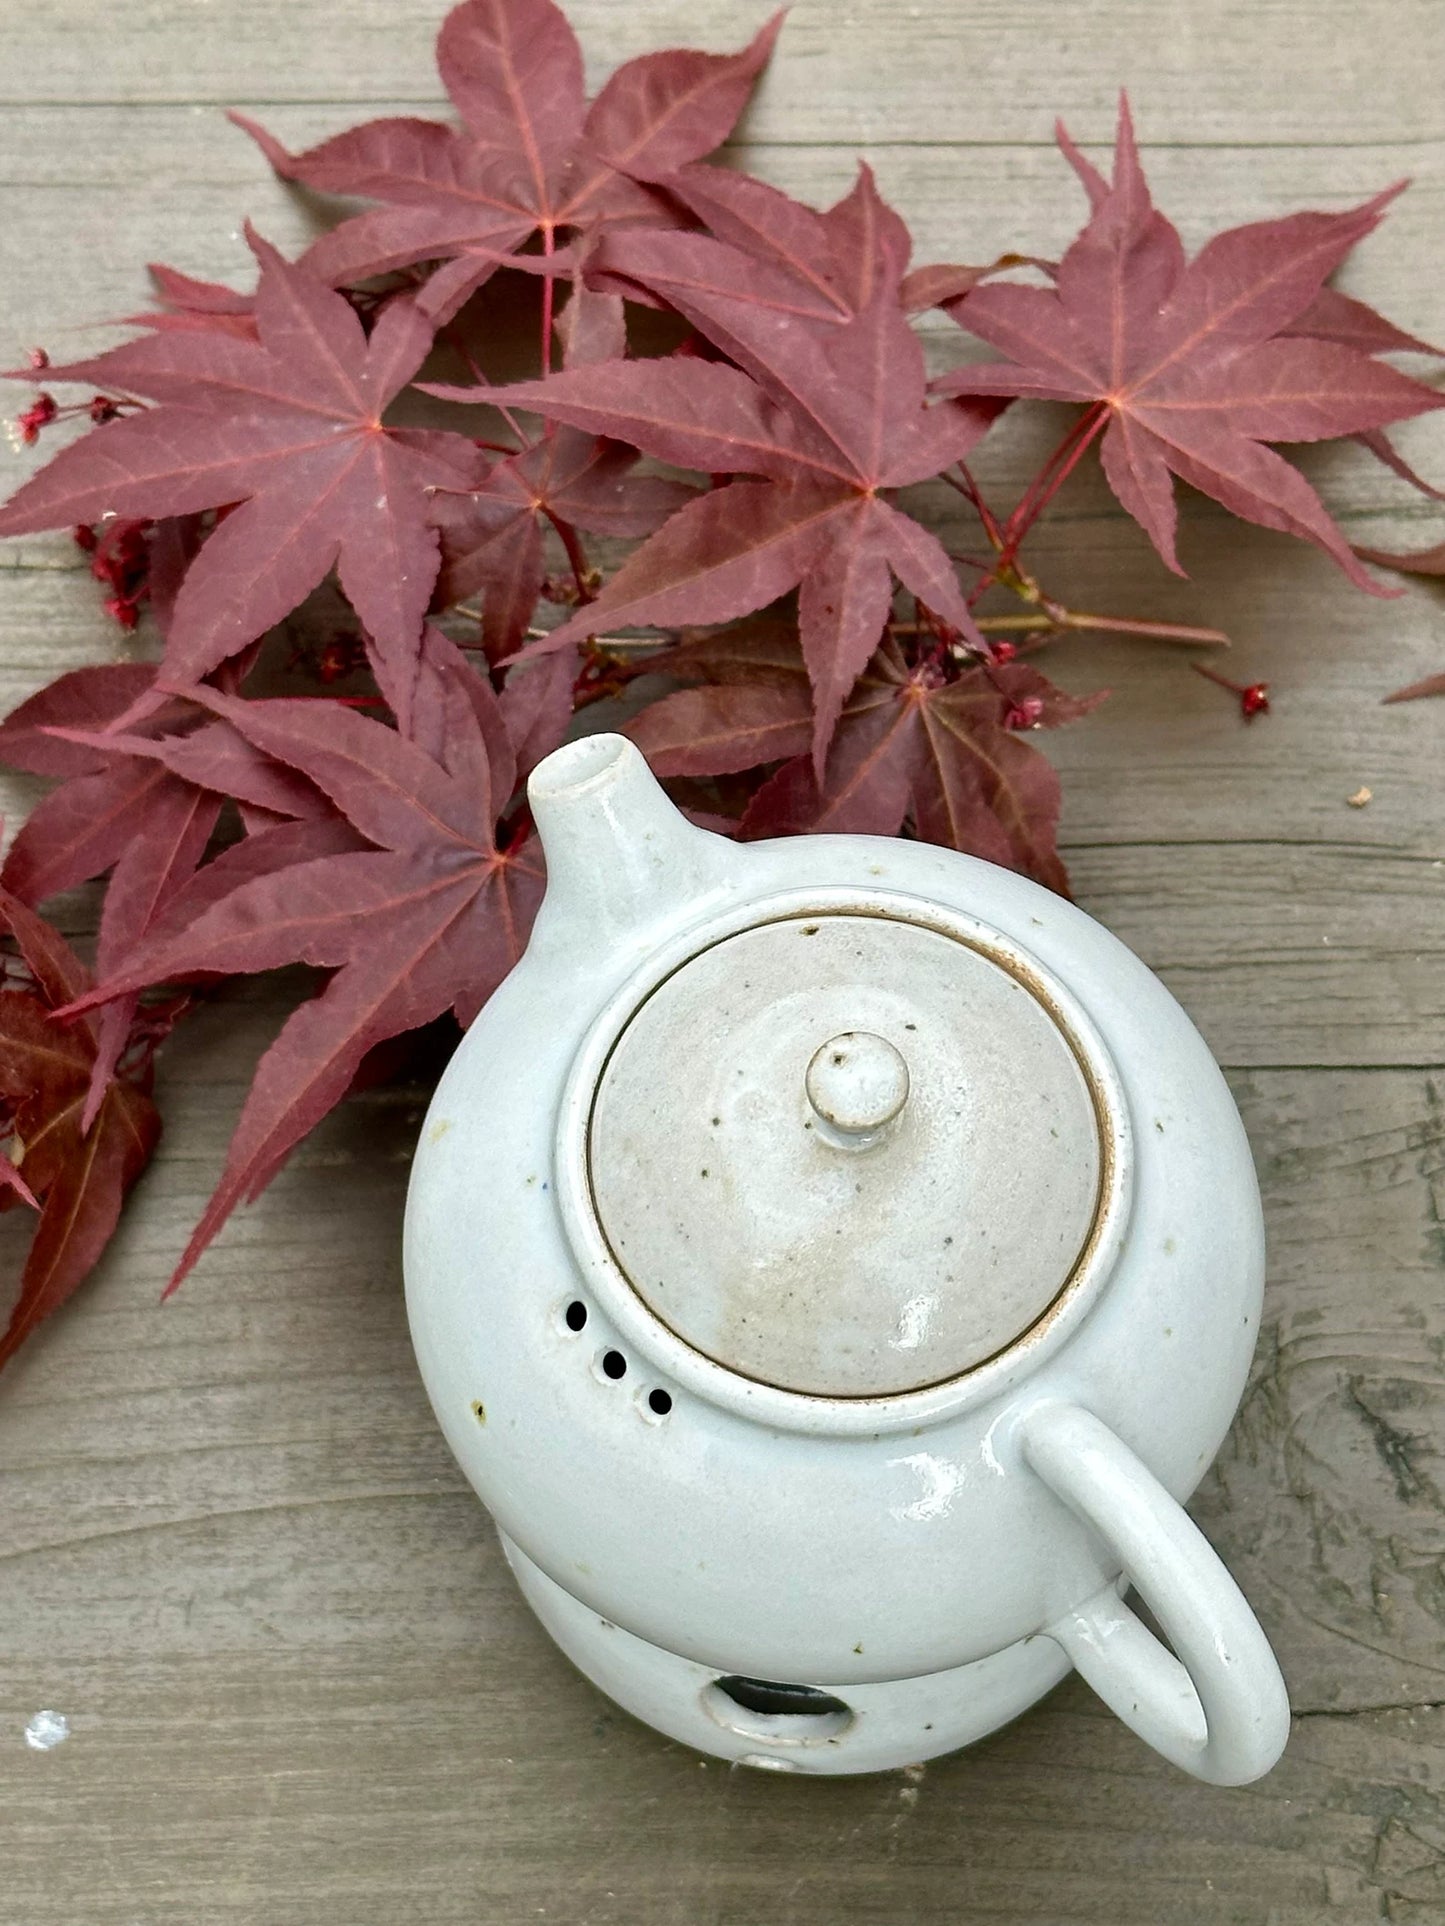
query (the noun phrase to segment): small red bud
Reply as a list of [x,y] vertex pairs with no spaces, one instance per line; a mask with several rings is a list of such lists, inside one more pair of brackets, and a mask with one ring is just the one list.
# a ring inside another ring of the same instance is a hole
[[1262,681],[1247,685],[1235,681],[1200,663],[1192,663],[1194,672],[1232,693],[1238,701],[1243,719],[1250,721],[1257,715],[1270,713],[1269,683]]
[[39,371],[47,369],[51,366],[51,359],[47,351],[42,347],[37,346],[30,350],[28,356],[29,365],[32,370]]
[[316,661],[316,676],[325,685],[352,675],[366,664],[365,648],[359,637],[340,634],[330,638],[321,648]]
[[1016,659],[1018,652],[1017,644],[1007,640],[999,640],[992,645],[994,659],[997,663],[1004,664],[1010,663]]
[[97,537],[93,528],[88,525],[81,524],[74,527],[71,532],[73,541],[84,552],[89,553],[94,551],[97,545]]
[[16,418],[16,428],[22,445],[31,446],[38,438],[41,429],[54,420],[58,412],[58,406],[50,394],[43,392],[38,394],[33,404]]
[[119,412],[116,402],[103,395],[95,395],[89,403],[89,413],[91,421],[98,425],[106,423],[116,418]]
[[138,612],[134,603],[121,596],[114,596],[105,600],[103,606],[105,613],[110,616],[127,632],[134,631],[138,623]]
[[1036,696],[1029,696],[1009,704],[1003,718],[1004,727],[1013,730],[1026,730],[1038,727],[1043,714],[1044,706],[1042,699]]

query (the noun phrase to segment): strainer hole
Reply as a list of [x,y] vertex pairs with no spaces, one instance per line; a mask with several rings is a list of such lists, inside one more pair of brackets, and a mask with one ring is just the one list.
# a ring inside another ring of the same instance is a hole
[[602,1373],[608,1378],[615,1381],[623,1378],[627,1370],[627,1360],[621,1352],[614,1349],[604,1353],[601,1362]]
[[649,1410],[659,1417],[665,1417],[671,1412],[673,1403],[671,1395],[665,1390],[659,1388],[653,1390],[649,1393],[647,1401]]
[[564,1320],[568,1329],[574,1332],[580,1332],[587,1323],[588,1313],[586,1305],[581,1300],[574,1300],[565,1307]]
[[855,1723],[855,1713],[847,1703],[820,1688],[732,1675],[716,1678],[703,1690],[703,1707],[718,1724],[741,1737],[786,1747],[835,1742]]

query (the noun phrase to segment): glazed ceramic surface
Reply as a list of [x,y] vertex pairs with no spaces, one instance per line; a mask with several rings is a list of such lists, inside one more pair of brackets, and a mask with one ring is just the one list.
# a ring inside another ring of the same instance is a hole
[[[849,1772],[905,1763],[974,1739],[1028,1706],[1072,1665],[1151,1744],[1200,1777],[1239,1783],[1268,1769],[1285,1741],[1288,1707],[1274,1658],[1234,1583],[1180,1507],[1220,1444],[1243,1388],[1261,1309],[1262,1241],[1257,1186],[1239,1119],[1217,1067],[1176,1002],[1119,942],[1076,908],[1013,873],[922,843],[822,836],[740,846],[691,826],[667,801],[631,744],[605,735],[566,746],[538,768],[529,787],[550,877],[528,953],[467,1034],[436,1092],[416,1158],[405,1228],[408,1307],[421,1370],[450,1446],[498,1522],[523,1589],[565,1651],[607,1691],[662,1730],[723,1756],[781,1768]],[[1120,1601],[1126,1578],[1153,1608],[1172,1653]]]

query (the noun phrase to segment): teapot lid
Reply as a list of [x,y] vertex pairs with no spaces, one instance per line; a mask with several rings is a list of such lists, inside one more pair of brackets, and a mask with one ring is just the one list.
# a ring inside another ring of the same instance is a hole
[[726,1369],[785,1390],[826,1397],[882,1397],[922,1389],[970,1371],[1026,1334],[1058,1298],[1087,1248],[1100,1207],[1105,1160],[1096,1103],[1077,1048],[1041,992],[1008,956],[925,923],[848,909],[784,915],[720,938],[666,977],[631,1015],[612,1048],[593,1095],[586,1140],[591,1201],[613,1257],[644,1304],[682,1341]]

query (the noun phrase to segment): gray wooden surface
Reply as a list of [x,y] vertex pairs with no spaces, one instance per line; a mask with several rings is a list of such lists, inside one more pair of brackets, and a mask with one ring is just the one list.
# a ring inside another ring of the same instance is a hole
[[[569,1926],[1292,1926],[1445,1920],[1445,1072],[1439,1065],[1445,994],[1445,702],[1381,710],[1386,690],[1445,666],[1441,598],[1425,585],[1388,604],[1355,594],[1320,556],[1188,503],[1185,584],[1168,579],[1099,484],[1066,494],[1035,549],[1047,585],[1078,605],[1227,626],[1240,672],[1272,680],[1276,713],[1249,727],[1169,649],[1091,640],[1054,653],[1061,680],[1118,691],[1101,715],[1050,744],[1066,774],[1066,843],[1080,898],[1164,974],[1230,1071],[1259,1160],[1272,1241],[1267,1313],[1251,1393],[1194,1512],[1236,1570],[1277,1644],[1299,1718],[1285,1762],[1256,1788],[1216,1792],[1159,1763],[1072,1681],[1012,1730],[921,1773],[837,1783],[730,1773],[640,1729],[571,1672],[528,1618],[428,1414],[404,1333],[396,1234],[421,1092],[375,1095],[330,1120],[164,1310],[155,1298],[215,1176],[248,1069],[282,1007],[275,983],[248,984],[202,1015],[161,1078],[168,1137],[99,1276],[0,1381],[0,1920],[7,1926],[506,1926],[539,1919]],[[1442,334],[1445,40],[1437,0],[917,0],[800,0],[738,147],[741,162],[809,196],[840,191],[862,146],[916,227],[923,258],[1058,247],[1080,202],[1048,139],[1056,110],[1092,148],[1109,136],[1116,85],[1130,84],[1156,192],[1195,243],[1213,226],[1306,204],[1341,206],[1405,172],[1417,185],[1345,278],[1408,328]],[[439,1],[4,0],[0,49],[0,360],[39,340],[59,354],[106,337],[71,328],[139,305],[146,257],[217,276],[243,272],[242,215],[290,245],[309,222],[217,109],[246,104],[292,143],[437,92],[428,49]],[[61,668],[120,652],[70,547],[47,537],[0,555],[0,702],[6,707]],[[740,40],[763,8],[580,0],[573,12],[592,55],[612,60],[657,43]],[[1352,450],[1308,461],[1356,539],[1405,545],[1437,538],[1440,521]],[[982,464],[1004,494],[1051,432],[1047,420],[1003,438]],[[73,1737],[51,1754],[29,1751],[21,1727],[42,1706],[67,1714]],[[1445,434],[1424,424],[1401,441],[1445,476]],[[35,790],[10,781],[2,799],[12,820]],[[20,1252],[14,1215],[0,1229],[6,1271]]]

